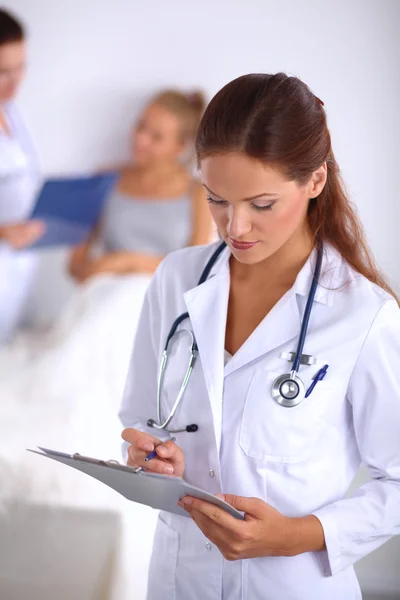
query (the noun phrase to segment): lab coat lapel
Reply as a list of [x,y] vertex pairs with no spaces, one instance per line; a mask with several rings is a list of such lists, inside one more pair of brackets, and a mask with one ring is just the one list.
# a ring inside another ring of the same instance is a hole
[[[211,406],[217,447],[219,452],[220,445],[222,418],[222,404],[224,377],[224,356],[226,321],[229,292],[229,268],[226,257],[224,263],[217,274],[212,276],[203,284],[186,292],[184,296],[192,326],[199,350],[199,357],[204,375]],[[199,398],[199,402],[206,402],[205,398]]]
[[[212,410],[217,447],[220,448],[224,378],[238,369],[272,351],[276,350],[290,341],[292,346],[290,350],[295,352],[300,332],[302,315],[299,310],[298,297],[303,296],[305,303],[313,277],[315,250],[299,274],[295,284],[278,302],[224,368],[224,356],[226,325],[230,283],[229,266],[229,249],[221,254],[220,264],[212,270],[209,279],[204,283],[186,292],[184,296],[199,350],[201,362]],[[322,268],[327,271],[327,276],[322,276],[314,301],[329,305],[333,302],[332,274],[340,268],[341,259],[328,245]]]

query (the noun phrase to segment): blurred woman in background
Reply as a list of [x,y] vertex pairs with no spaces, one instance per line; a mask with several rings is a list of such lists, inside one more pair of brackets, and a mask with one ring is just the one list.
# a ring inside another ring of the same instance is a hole
[[[182,247],[203,244],[209,242],[211,224],[203,188],[193,178],[184,159],[191,155],[192,144],[204,107],[204,99],[199,92],[187,95],[175,90],[168,90],[157,94],[145,109],[133,131],[131,163],[120,167],[118,184],[111,195],[101,224],[85,245],[77,247],[72,254],[69,271],[77,280],[82,281],[99,274],[153,273],[165,254]],[[99,257],[95,250],[99,244],[103,253]]]
[[[69,260],[69,270],[80,284],[58,320],[45,334],[19,334],[12,342],[0,348],[0,394],[2,409],[0,424],[0,457],[9,456],[18,464],[18,481],[24,481],[22,470],[30,479],[32,466],[26,467],[25,447],[39,444],[100,455],[119,456],[119,443],[114,447],[119,431],[117,413],[126,377],[131,349],[145,293],[155,268],[166,254],[183,246],[206,244],[211,238],[211,219],[204,190],[191,174],[190,167],[194,140],[204,107],[204,101],[200,93],[188,94],[169,89],[155,96],[144,110],[133,132],[132,162],[120,168],[117,183],[108,200],[101,222],[85,244],[74,249]],[[66,474],[62,473],[61,492],[67,484]],[[114,421],[115,435],[110,432]]]
[[35,241],[43,232],[43,224],[29,220],[35,199],[41,180],[37,156],[30,138],[14,102],[15,96],[24,77],[26,56],[25,35],[22,25],[6,11],[0,9],[0,344],[9,338],[22,319],[25,300],[32,278],[34,265],[33,254],[20,251]]

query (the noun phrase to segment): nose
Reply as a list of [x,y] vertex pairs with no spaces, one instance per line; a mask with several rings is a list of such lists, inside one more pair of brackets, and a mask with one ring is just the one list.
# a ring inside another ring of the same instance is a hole
[[134,144],[137,149],[141,151],[146,150],[150,145],[150,139],[148,135],[144,132],[137,132],[135,136],[134,137]]
[[252,225],[251,220],[248,214],[245,206],[234,207],[232,205],[229,210],[228,233],[231,238],[238,240],[243,237],[247,235],[252,229]]

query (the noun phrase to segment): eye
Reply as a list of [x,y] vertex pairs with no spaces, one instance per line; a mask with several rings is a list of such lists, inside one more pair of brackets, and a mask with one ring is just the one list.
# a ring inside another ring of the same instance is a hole
[[207,196],[207,201],[211,204],[222,207],[223,206],[225,206],[229,203],[223,200],[217,200],[209,196]]
[[273,207],[274,203],[270,203],[269,205],[264,206],[260,206],[253,204],[252,205],[252,206],[255,210],[260,212],[267,211],[271,211]]
[[[207,196],[207,201],[211,204],[216,206],[223,207],[229,204],[227,201],[223,200],[217,200],[211,197],[212,196]],[[258,212],[271,211],[275,202],[273,202],[268,205],[264,206],[260,206],[253,204],[251,204],[252,208]]]

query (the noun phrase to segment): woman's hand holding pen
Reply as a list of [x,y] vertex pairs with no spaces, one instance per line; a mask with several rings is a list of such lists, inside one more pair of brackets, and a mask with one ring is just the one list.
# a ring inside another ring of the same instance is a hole
[[[179,477],[183,476],[185,465],[183,450],[171,440],[162,442],[157,438],[135,429],[129,428],[122,431],[122,438],[130,444],[128,451],[128,466],[141,467],[146,471],[150,472]],[[154,451],[157,455],[150,460],[146,461],[146,457]]]

